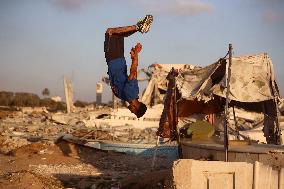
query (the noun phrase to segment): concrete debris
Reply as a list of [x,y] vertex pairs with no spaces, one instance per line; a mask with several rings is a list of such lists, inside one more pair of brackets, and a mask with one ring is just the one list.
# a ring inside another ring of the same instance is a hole
[[270,166],[257,162],[253,164],[242,162],[228,162],[206,161],[199,161],[195,160],[183,159],[184,160],[179,160],[174,163],[172,171],[173,177],[173,182],[172,187],[179,189],[185,189],[183,188],[191,189],[200,188],[215,189],[219,189],[222,185],[222,188],[251,189],[251,188],[260,189],[265,186],[268,188],[282,189],[283,187],[282,183],[284,183],[284,168],[276,169]]
[[48,113],[48,109],[47,111],[46,107],[22,107],[21,110],[21,112],[30,114],[31,113],[42,113],[43,112]]
[[0,136],[0,153],[6,154],[12,151],[13,150],[29,144],[31,143],[26,139],[17,137],[10,138],[9,136]]
[[[8,186],[11,188],[30,188],[34,189],[45,188],[95,188],[99,189],[106,188],[118,188],[118,182],[130,176],[136,176],[150,172],[152,163],[152,157],[135,156],[125,153],[119,153],[106,150],[99,150],[89,146],[83,146],[84,142],[107,141],[111,143],[129,143],[155,146],[157,138],[155,134],[158,126],[158,121],[153,118],[151,114],[141,120],[132,120],[134,125],[130,124],[126,124],[126,119],[131,119],[131,114],[125,114],[126,110],[116,110],[117,114],[108,108],[102,108],[98,110],[90,111],[84,111],[82,110],[68,114],[43,111],[36,111],[25,107],[25,110],[11,111],[7,112],[0,121],[0,161],[3,162],[0,166],[0,188]],[[172,161],[165,156],[157,155],[157,161],[155,166],[155,170],[165,169],[170,167]],[[80,138],[76,143],[69,143],[60,139],[67,138],[71,140],[75,137]],[[153,125],[148,126],[142,121],[145,119]],[[98,124],[97,120],[104,120],[107,122]],[[119,124],[110,123],[114,120]],[[11,171],[17,174],[10,174]],[[40,187],[36,186],[37,182]]]
[[82,176],[99,176],[103,174],[96,169],[91,165],[89,164],[82,164],[72,165],[72,169],[70,169],[70,165],[65,165],[63,162],[62,164],[52,165],[46,165],[42,164],[36,165],[30,165],[30,166],[36,173],[44,175],[61,174],[67,174],[69,175],[74,174]]
[[79,113],[75,115],[71,115],[67,116],[62,113],[48,113],[45,111],[36,111],[33,109],[25,108],[25,111],[18,111],[10,112],[9,115],[0,121],[0,127],[1,153],[7,153],[20,147],[29,144],[33,142],[46,141],[54,141],[59,133],[71,133],[75,130],[79,128],[85,128],[85,125],[78,121],[87,118],[85,114]]
[[69,122],[70,118],[71,117],[65,114],[59,113],[61,114],[55,114],[51,116],[51,120],[58,124],[62,124],[65,125]]
[[[115,110],[101,109],[98,111],[81,111],[67,114],[61,113],[54,113],[41,110],[36,111],[33,109],[25,108],[24,111],[16,111],[0,121],[0,130],[1,134],[7,141],[2,144],[7,147],[2,151],[6,153],[17,148],[30,143],[44,141],[55,141],[65,135],[65,138],[68,134],[86,140],[109,140],[115,142],[120,142],[138,144],[155,144],[157,139],[156,132],[158,125],[158,118],[161,113],[161,109],[160,104],[149,110],[148,114],[144,116],[142,120],[132,120],[133,115],[126,109],[119,109]],[[5,145],[12,142],[16,143],[16,145]]]
[[71,134],[76,137],[87,140],[109,140],[115,142],[126,142],[136,144],[155,144],[156,140],[157,140],[156,133],[156,128],[137,129],[130,127],[132,126],[124,127],[116,127],[114,128],[107,125],[104,126],[106,127],[101,127],[97,129],[87,129],[77,130]]
[[[42,111],[29,110],[21,111],[8,111],[0,120],[0,162],[4,158],[8,158],[6,163],[1,163],[0,174],[0,188],[7,183],[1,181],[6,178],[12,179],[11,175],[6,177],[2,176],[12,169],[16,172],[23,169],[23,165],[19,166],[18,161],[27,166],[28,173],[24,172],[18,173],[19,179],[26,178],[36,178],[44,184],[46,179],[50,178],[54,179],[47,188],[77,188],[120,188],[118,183],[122,182],[133,183],[133,180],[128,178],[132,175],[150,181],[145,186],[145,182],[137,185],[146,188],[164,188],[169,185],[169,181],[174,182],[168,177],[159,179],[158,175],[155,171],[169,168],[171,160],[165,155],[158,154],[154,171],[150,175],[152,160],[151,156],[145,157],[131,156],[125,152],[126,147],[122,153],[109,152],[113,144],[126,144],[152,146],[147,153],[154,149],[157,141],[156,131],[158,127],[160,114],[163,108],[159,105],[152,107],[143,118],[137,119],[125,108],[113,109],[102,108],[98,110],[90,111],[79,111],[67,114]],[[205,114],[196,114],[184,119],[180,124],[186,124],[208,119]],[[242,119],[249,123],[251,116],[260,116],[255,114],[247,115],[236,109],[238,120]],[[101,144],[104,145],[103,151],[94,148],[97,141],[102,141]],[[245,125],[245,127],[255,129],[255,132],[261,132],[261,127],[254,127],[254,125]],[[240,131],[241,135],[246,135],[245,131]],[[13,156],[4,156],[1,154],[8,154]],[[77,138],[76,142],[69,142]],[[56,184],[54,180],[62,182]],[[131,188],[129,184],[124,188]],[[86,143],[94,145],[81,145]],[[19,187],[15,183],[14,188]],[[7,164],[6,169],[2,168]],[[210,130],[210,135],[214,132]],[[248,135],[252,138],[252,134]]]

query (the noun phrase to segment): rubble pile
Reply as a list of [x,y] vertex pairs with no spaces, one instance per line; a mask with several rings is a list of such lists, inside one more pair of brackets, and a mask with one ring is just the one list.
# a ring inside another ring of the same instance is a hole
[[[20,147],[31,143],[40,141],[45,142],[53,142],[60,134],[69,133],[84,126],[76,123],[80,118],[75,117],[65,124],[61,123],[57,120],[52,118],[53,117],[51,113],[45,112],[38,113],[38,112],[25,113],[21,111],[15,111],[17,112],[12,112],[7,116],[0,120],[0,152],[5,154],[11,151]],[[72,123],[68,126],[67,123]]]
[[157,155],[154,170],[152,166],[152,157],[135,156],[124,153],[100,150],[76,143],[60,140],[63,136],[70,135],[83,141],[109,141],[121,143],[146,144],[155,144],[157,139],[156,134],[156,128],[148,127],[136,128],[121,119],[119,126],[115,126],[106,123],[96,125],[95,119],[99,119],[102,114],[109,115],[106,110],[86,111],[80,111],[73,113],[56,113],[45,111],[31,111],[15,110],[3,113],[0,119],[0,162],[0,188],[7,186],[11,188],[28,188],[37,189],[46,187],[47,188],[107,188],[118,185],[118,183],[131,176],[145,175],[153,169],[154,171],[169,168],[172,160],[170,160],[164,156]]
[[98,116],[102,112],[98,113],[83,111],[69,114],[61,113],[52,113],[45,111],[39,112],[17,111],[6,114],[0,121],[0,152],[6,154],[13,150],[25,145],[35,142],[46,142],[52,143],[58,139],[61,135],[71,134],[76,137],[88,140],[109,140],[119,142],[150,144],[155,144],[157,139],[156,134],[156,128],[133,128],[133,126],[125,124],[120,126],[113,126],[106,124],[96,126],[93,118]]
[[[124,126],[122,126],[112,127],[108,125],[98,127],[94,130],[86,130],[74,132],[73,135],[79,138],[83,136],[86,140],[87,139],[108,140],[120,142],[134,143],[141,144],[153,144],[157,141],[156,132],[157,128],[152,128],[138,129],[128,125]],[[81,134],[86,133],[85,136]]]

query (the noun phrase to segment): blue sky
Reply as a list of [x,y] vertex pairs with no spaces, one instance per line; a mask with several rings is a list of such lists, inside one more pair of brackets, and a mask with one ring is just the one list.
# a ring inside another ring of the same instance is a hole
[[[136,24],[138,18],[150,13],[154,15],[154,23],[149,33],[143,35],[138,33],[125,40],[126,44],[125,55],[130,64],[128,51],[137,42],[142,42],[143,48],[140,58],[140,68],[145,67],[153,63],[184,63],[204,66],[210,64],[226,54],[229,42],[233,44],[234,55],[243,55],[261,52],[267,52],[273,61],[281,94],[284,94],[284,71],[283,67],[284,59],[284,0],[236,0],[232,1],[224,0],[206,1],[200,0],[70,0],[0,0],[0,90],[33,92],[39,95],[45,86],[50,89],[51,95],[63,96],[63,74],[73,79],[75,100],[95,101],[95,90],[97,81],[106,74],[107,67],[105,62],[103,49],[104,33],[107,27]],[[110,89],[105,85],[103,100],[106,101],[110,100]]]

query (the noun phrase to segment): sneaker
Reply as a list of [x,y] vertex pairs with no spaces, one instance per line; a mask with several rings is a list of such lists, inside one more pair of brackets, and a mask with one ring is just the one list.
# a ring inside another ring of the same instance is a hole
[[153,16],[151,15],[146,15],[145,18],[137,22],[136,27],[137,25],[137,30],[142,33],[146,33],[148,32],[153,21]]

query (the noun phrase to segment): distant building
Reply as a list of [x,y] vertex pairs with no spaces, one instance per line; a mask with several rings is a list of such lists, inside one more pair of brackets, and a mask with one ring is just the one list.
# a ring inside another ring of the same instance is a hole
[[102,104],[102,98],[103,86],[101,82],[97,82],[96,89],[96,104],[98,105]]

